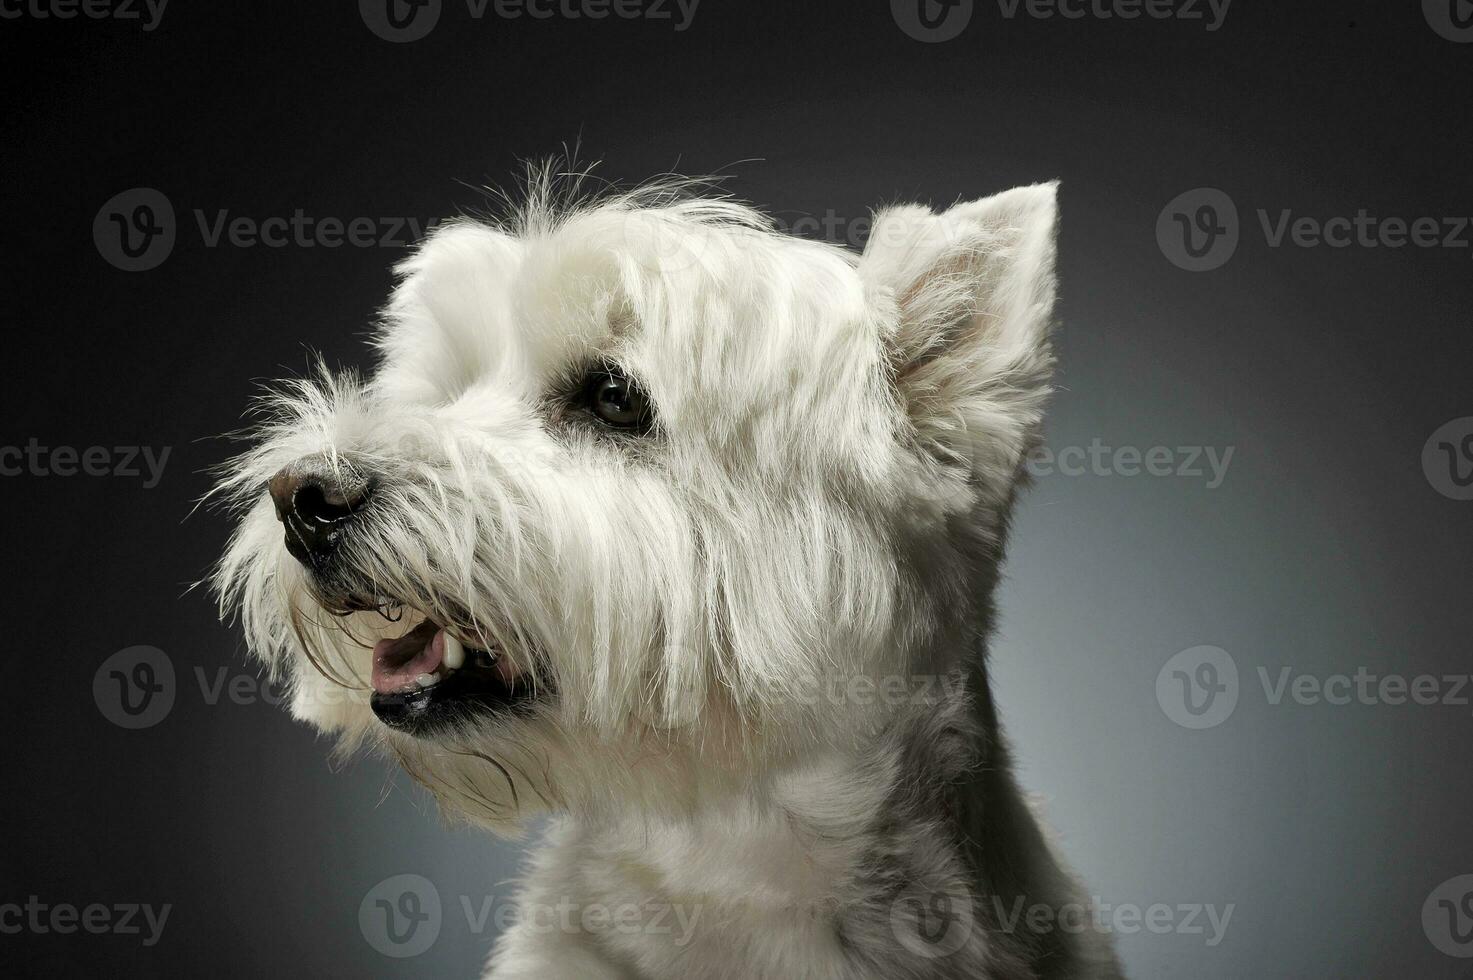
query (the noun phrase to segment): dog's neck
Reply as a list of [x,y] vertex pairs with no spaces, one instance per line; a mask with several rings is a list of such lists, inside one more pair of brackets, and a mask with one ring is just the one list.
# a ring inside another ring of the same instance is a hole
[[940,703],[914,706],[877,736],[846,751],[832,750],[775,773],[749,792],[712,796],[678,817],[633,811],[595,821],[571,819],[555,833],[555,847],[566,847],[579,876],[608,889],[607,895],[643,895],[678,910],[701,910],[706,926],[772,936],[794,929],[805,943],[826,935],[861,958],[894,963],[894,976],[907,975],[896,957],[909,955],[896,936],[907,927],[907,909],[945,906],[959,911],[986,941],[953,954],[961,976],[995,975],[998,958],[1019,962],[1067,958],[1065,951],[1045,948],[1051,939],[1010,934],[999,918],[1022,897],[1030,903],[1063,904],[1074,897],[1014,783],[980,664],[967,685],[957,684]]

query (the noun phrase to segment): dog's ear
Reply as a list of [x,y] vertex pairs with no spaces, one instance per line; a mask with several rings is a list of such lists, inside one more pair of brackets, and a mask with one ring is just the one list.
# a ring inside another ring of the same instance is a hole
[[859,268],[868,282],[891,290],[899,316],[888,342],[897,391],[924,449],[948,465],[964,468],[977,489],[1005,497],[1036,437],[1048,392],[1053,362],[1049,339],[1055,293],[1055,244],[1057,221],[1057,183],[1018,188],[989,198],[961,204],[939,215],[922,206],[903,206],[879,212]]

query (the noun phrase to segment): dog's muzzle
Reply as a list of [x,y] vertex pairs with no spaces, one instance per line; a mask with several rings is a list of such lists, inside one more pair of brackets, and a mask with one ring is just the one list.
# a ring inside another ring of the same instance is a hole
[[278,518],[284,526],[286,548],[295,559],[314,571],[321,572],[371,495],[371,482],[355,473],[344,472],[345,466],[329,467],[325,459],[309,457],[283,468],[269,480],[268,487]]
[[[372,650],[371,709],[387,727],[422,737],[482,715],[524,711],[549,694],[549,685],[533,672],[519,668],[486,638],[469,643],[419,610],[401,636],[379,640]],[[276,473],[266,484],[284,531],[286,550],[312,573],[323,606],[338,615],[356,611],[375,611],[397,623],[410,607],[401,598],[355,591],[350,569],[331,568],[334,558],[370,503],[374,484],[345,457],[310,456],[297,461]]]

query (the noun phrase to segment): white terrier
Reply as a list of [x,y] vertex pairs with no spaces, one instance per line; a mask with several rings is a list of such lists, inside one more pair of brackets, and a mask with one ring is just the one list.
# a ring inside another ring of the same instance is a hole
[[833,978],[1091,978],[1120,977],[1114,956],[1016,787],[987,682],[985,649],[1008,517],[1049,393],[1057,188],[1033,185],[936,213],[915,205],[880,212],[864,255],[780,234],[756,211],[673,184],[570,202],[544,170],[516,215],[496,226],[467,220],[441,228],[405,264],[377,342],[382,361],[371,381],[327,376],[274,393],[256,447],[233,462],[221,489],[244,513],[214,580],[225,610],[238,610],[252,649],[292,683],[294,715],[396,759],[454,817],[506,833],[540,810],[559,813],[522,886],[518,916],[489,961],[493,978]]

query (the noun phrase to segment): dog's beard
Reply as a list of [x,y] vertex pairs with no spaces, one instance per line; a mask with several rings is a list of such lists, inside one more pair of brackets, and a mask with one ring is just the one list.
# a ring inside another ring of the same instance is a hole
[[[302,586],[293,596],[287,613],[301,658],[287,669],[295,673],[296,712],[321,718],[324,705],[345,701],[353,705],[353,722],[343,730],[339,753],[345,756],[367,747],[397,762],[412,779],[431,793],[446,814],[504,833],[514,833],[529,815],[558,805],[559,794],[551,779],[553,747],[564,740],[551,685],[541,666],[524,674],[488,639],[473,647],[420,611],[397,603],[377,609],[353,608],[339,596],[324,604],[315,588]],[[485,629],[465,631],[464,636],[488,635]]]
[[308,664],[332,684],[366,688],[370,708],[381,723],[401,733],[430,738],[439,730],[486,715],[520,712],[552,695],[551,674],[537,644],[493,590],[497,584],[481,574],[474,541],[463,544],[466,554],[449,553],[443,530],[455,517],[447,513],[417,514],[418,528],[379,500],[337,547],[303,571],[278,559],[278,573],[296,582],[286,601],[291,631]]

